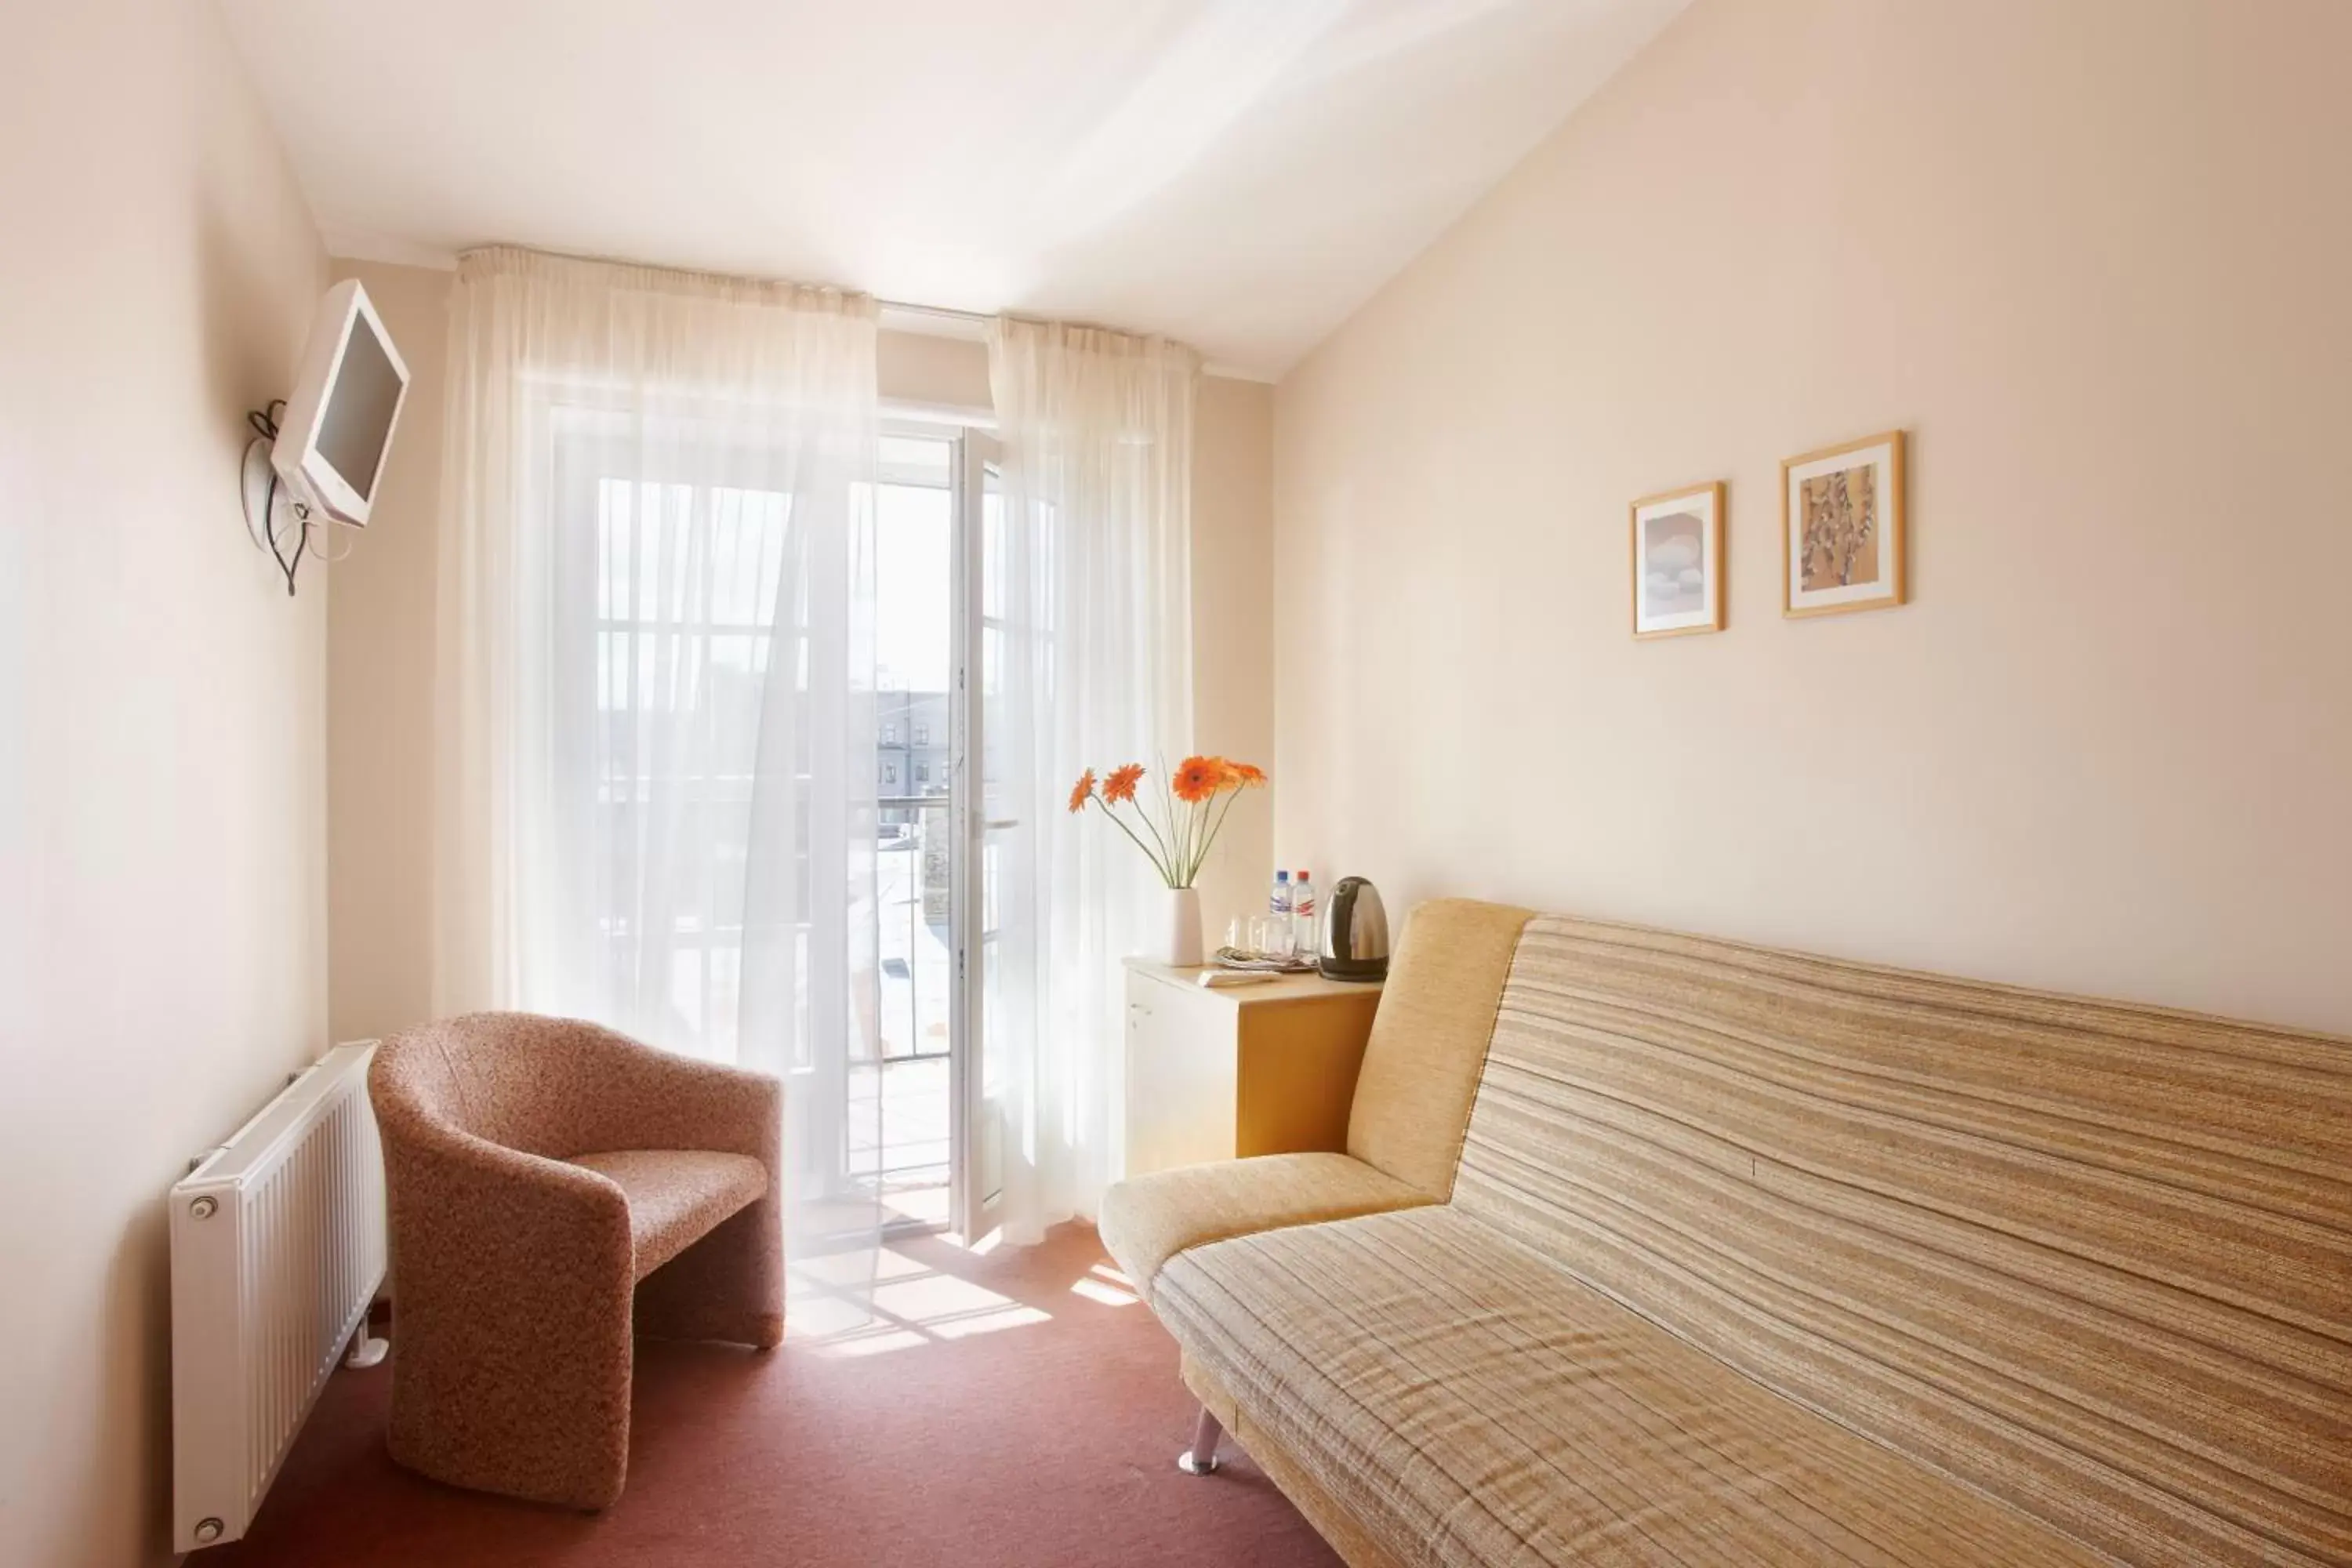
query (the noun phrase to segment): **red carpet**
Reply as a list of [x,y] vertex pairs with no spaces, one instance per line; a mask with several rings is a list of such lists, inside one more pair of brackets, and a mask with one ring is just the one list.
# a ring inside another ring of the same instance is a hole
[[445,1488],[398,1470],[383,1451],[390,1368],[336,1373],[246,1540],[192,1556],[194,1568],[714,1568],[723,1565],[887,1568],[1076,1565],[1333,1565],[1339,1561],[1264,1477],[1233,1448],[1218,1476],[1194,1479],[1173,1468],[1196,1408],[1178,1381],[1175,1346],[1149,1313],[1094,1271],[1104,1257],[1092,1229],[1068,1226],[1040,1247],[974,1257],[935,1238],[894,1245],[903,1279],[887,1300],[904,1322],[873,1337],[861,1352],[794,1340],[765,1357],[719,1346],[639,1344],[630,1474],[623,1500],[605,1515],[586,1516]]

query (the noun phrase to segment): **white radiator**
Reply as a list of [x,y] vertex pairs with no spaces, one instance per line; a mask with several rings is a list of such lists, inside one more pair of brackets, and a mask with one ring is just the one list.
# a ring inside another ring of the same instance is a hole
[[182,1552],[240,1539],[343,1348],[362,1322],[387,1266],[383,1163],[365,1084],[371,1043],[338,1047],[321,1058],[171,1190],[170,1215],[173,1342],[174,1546]]

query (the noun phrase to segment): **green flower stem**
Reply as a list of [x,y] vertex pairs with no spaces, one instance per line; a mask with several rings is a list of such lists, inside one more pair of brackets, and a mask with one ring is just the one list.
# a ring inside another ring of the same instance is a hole
[[1088,797],[1143,853],[1170,887],[1178,886],[1171,878],[1171,867],[1136,834],[1109,805],[1101,801],[1098,797]]
[[[1166,841],[1169,846],[1173,868],[1180,841],[1175,812],[1176,804],[1167,783],[1171,776],[1163,754],[1155,753],[1159,770],[1156,777],[1161,780],[1160,795],[1166,829]],[[1141,799],[1139,795],[1139,811],[1142,812]],[[1171,886],[1178,885],[1171,880]]]
[[[1162,839],[1159,829],[1151,821],[1139,798],[1134,802],[1138,817],[1151,834],[1155,842],[1160,846],[1160,856],[1153,859],[1154,867],[1161,868],[1164,881],[1169,878],[1174,868],[1174,858],[1166,840]],[[1108,803],[1105,803],[1105,811],[1112,810]],[[1119,820],[1114,812],[1114,820]],[[1171,880],[1169,885],[1176,886]]]

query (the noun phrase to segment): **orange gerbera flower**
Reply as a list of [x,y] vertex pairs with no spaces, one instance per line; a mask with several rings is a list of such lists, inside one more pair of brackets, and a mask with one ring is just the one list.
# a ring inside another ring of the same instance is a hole
[[1102,798],[1108,805],[1132,801],[1135,797],[1138,785],[1145,775],[1145,770],[1140,763],[1130,763],[1120,766],[1108,774],[1102,786]]
[[1265,786],[1269,780],[1269,776],[1265,770],[1254,764],[1229,762],[1228,765],[1236,786],[1245,788],[1260,788]]
[[1074,786],[1068,804],[1068,812],[1075,814],[1081,812],[1088,800],[1094,795],[1096,789],[1096,774],[1091,768],[1086,770]]
[[1177,798],[1188,804],[1197,804],[1208,799],[1223,788],[1231,786],[1225,765],[1221,759],[1195,755],[1184,760],[1176,770],[1171,787]]

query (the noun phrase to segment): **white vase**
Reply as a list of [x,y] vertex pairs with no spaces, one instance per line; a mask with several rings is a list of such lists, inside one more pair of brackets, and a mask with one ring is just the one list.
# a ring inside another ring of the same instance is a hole
[[1179,967],[1199,966],[1204,963],[1201,906],[1196,889],[1160,889],[1158,919],[1151,933],[1153,945],[1145,956],[1161,963]]

